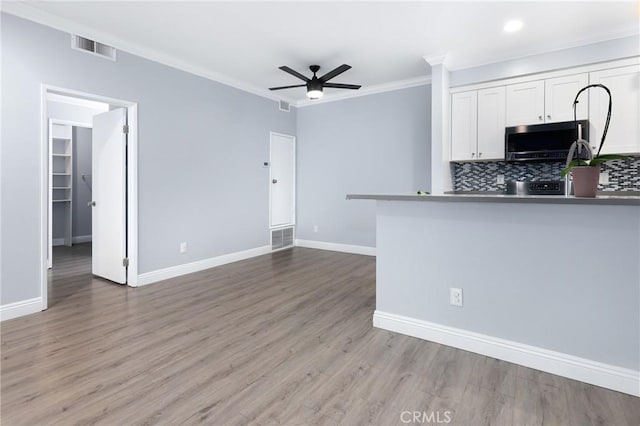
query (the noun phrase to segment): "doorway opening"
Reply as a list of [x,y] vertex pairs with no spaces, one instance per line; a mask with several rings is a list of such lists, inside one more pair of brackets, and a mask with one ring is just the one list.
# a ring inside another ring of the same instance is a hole
[[42,85],[42,247],[41,278],[42,310],[47,309],[50,302],[69,295],[99,277],[118,284],[137,285],[137,103],[61,88]]

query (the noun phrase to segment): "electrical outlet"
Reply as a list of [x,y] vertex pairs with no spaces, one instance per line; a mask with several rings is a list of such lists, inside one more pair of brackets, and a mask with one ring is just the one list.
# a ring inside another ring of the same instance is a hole
[[496,183],[499,184],[504,184],[505,182],[504,175],[500,174],[496,176]]
[[186,254],[187,252],[187,242],[181,242],[179,248],[181,254]]
[[314,225],[313,227],[313,231],[314,233],[318,233],[318,225]]
[[605,171],[604,171],[600,173],[599,182],[599,184],[609,184],[609,173]]
[[463,305],[463,296],[462,289],[460,288],[450,288],[450,304],[454,306],[458,306],[462,307]]

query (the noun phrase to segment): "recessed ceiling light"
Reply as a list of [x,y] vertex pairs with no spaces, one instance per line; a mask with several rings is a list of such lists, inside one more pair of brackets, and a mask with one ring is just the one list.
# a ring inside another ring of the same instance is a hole
[[518,31],[523,27],[523,23],[521,20],[515,19],[507,22],[504,26],[504,32],[509,33],[517,32]]

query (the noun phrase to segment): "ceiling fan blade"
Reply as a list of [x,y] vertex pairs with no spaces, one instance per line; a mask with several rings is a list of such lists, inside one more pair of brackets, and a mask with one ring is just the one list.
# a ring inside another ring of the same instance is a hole
[[329,88],[352,89],[356,90],[362,87],[360,86],[362,85],[345,84],[333,83],[326,83],[325,82],[324,87]]
[[306,82],[310,81],[310,79],[298,72],[286,66],[280,66],[279,69],[292,75]]
[[284,86],[269,88],[269,90],[278,90],[291,88],[304,87],[306,86],[306,84],[302,84],[300,85],[296,85]]
[[327,73],[321,77],[320,78],[321,81],[325,82],[348,70],[352,67],[351,66],[346,64],[344,64]]

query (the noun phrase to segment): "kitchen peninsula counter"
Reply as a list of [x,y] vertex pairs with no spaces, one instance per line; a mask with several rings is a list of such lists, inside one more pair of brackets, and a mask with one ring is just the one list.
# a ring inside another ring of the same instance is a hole
[[[489,194],[402,195],[398,194],[349,194],[347,204],[375,199],[376,231],[376,310],[373,317],[373,326],[452,346],[627,393],[640,397],[640,196],[619,194],[589,198],[554,196],[520,196],[493,193]],[[450,298],[451,288],[462,290],[462,306],[451,305]]]
[[389,201],[448,202],[470,202],[493,203],[518,203],[541,204],[575,204],[598,205],[615,205],[640,206],[640,196],[635,193],[632,195],[624,195],[624,192],[617,192],[611,195],[599,195],[594,198],[552,195],[508,195],[497,192],[479,193],[454,193],[438,195],[394,194],[349,194],[346,196],[347,200],[366,200]]

